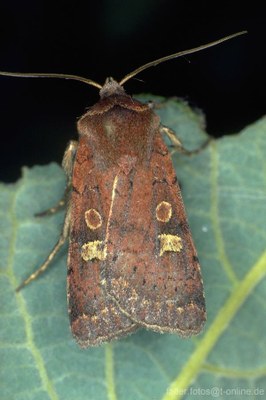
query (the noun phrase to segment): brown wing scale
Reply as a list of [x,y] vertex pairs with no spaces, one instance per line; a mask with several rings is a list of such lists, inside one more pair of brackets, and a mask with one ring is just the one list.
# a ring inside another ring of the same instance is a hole
[[[137,329],[137,325],[124,314],[111,299],[105,296],[100,283],[100,270],[101,260],[104,256],[104,242],[106,232],[107,216],[109,211],[111,196],[111,191],[107,181],[108,175],[103,179],[102,173],[95,168],[93,154],[87,142],[81,140],[77,152],[73,174],[73,188],[71,200],[71,211],[70,238],[68,264],[68,306],[72,332],[80,346],[85,347],[99,344],[124,335]],[[88,172],[85,176],[84,171]]]
[[[137,165],[128,176],[122,173],[118,175],[116,196],[113,206],[121,212],[113,217],[112,226],[109,231],[109,239],[107,245],[107,257],[103,264],[102,274],[104,287],[107,293],[116,303],[122,312],[138,324],[160,332],[166,331],[179,333],[182,337],[197,333],[201,330],[205,320],[205,303],[200,268],[195,248],[191,237],[180,191],[177,182],[171,159],[166,147],[158,131],[154,141],[150,160],[148,164]],[[120,239],[115,242],[111,240],[112,236]]]
[[71,202],[71,216],[68,289],[69,310],[73,334],[81,346],[93,345],[125,335],[141,326],[161,332],[165,331],[174,332],[187,336],[200,331],[205,320],[205,305],[199,263],[189,230],[181,196],[170,156],[161,136],[159,119],[147,105],[142,104],[128,96],[119,94],[103,98],[81,118],[78,125],[80,138],[73,174],[73,190]]

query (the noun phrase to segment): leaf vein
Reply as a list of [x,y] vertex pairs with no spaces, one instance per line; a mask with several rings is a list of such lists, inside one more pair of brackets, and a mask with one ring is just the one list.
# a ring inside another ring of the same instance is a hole
[[187,362],[184,366],[179,375],[169,386],[162,400],[174,400],[181,399],[189,386],[201,370],[202,366],[208,355],[215,345],[222,334],[226,329],[233,318],[241,306],[253,289],[261,280],[265,276],[266,270],[266,250],[256,263],[239,283],[220,310],[216,317],[203,337]]
[[[24,321],[27,346],[31,353],[35,362],[40,378],[43,388],[47,393],[51,400],[59,400],[57,394],[52,382],[49,378],[42,355],[34,341],[34,334],[32,329],[31,320],[29,313],[27,309],[26,302],[21,292],[16,295],[17,299],[17,303],[20,310],[21,315]],[[12,201],[10,203],[9,212],[11,216],[12,232],[9,248],[8,264],[9,278],[14,288],[17,287],[17,281],[14,272],[13,268],[14,264],[14,259],[17,237],[17,233],[19,225],[15,213],[15,208],[16,200],[19,190],[14,194]]]

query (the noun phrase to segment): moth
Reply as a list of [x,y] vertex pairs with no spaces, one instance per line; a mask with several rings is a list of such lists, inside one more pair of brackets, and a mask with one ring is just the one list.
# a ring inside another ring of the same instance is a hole
[[67,203],[67,209],[64,225],[60,238],[44,263],[16,289],[19,290],[45,271],[65,241],[69,238],[67,292],[69,316],[72,333],[80,347],[95,346],[124,336],[142,327],[161,333],[165,332],[176,333],[184,337],[199,333],[202,329],[206,319],[206,312],[203,286],[199,262],[189,227],[179,187],[169,151],[163,139],[164,134],[169,136],[176,148],[185,152],[180,142],[171,130],[163,126],[150,105],[139,102],[127,94],[123,87],[125,82],[145,69],[170,59],[204,49],[244,33],[240,32],[197,48],[179,52],[144,65],[124,77],[119,83],[110,77],[101,85],[91,80],[73,75],[55,74],[27,74],[1,72],[2,75],[29,77],[52,77],[79,80],[100,89],[100,100],[78,120],[79,141],[70,141],[63,159],[63,165],[67,178],[67,185],[64,197],[57,205],[43,214],[54,213]]

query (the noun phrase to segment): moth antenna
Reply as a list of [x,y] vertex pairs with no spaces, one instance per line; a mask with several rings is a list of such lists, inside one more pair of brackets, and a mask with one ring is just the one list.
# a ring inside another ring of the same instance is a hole
[[0,75],[7,76],[17,77],[30,78],[56,78],[73,80],[82,82],[87,84],[99,88],[97,89],[102,89],[102,85],[101,85],[94,81],[86,78],[74,75],[55,73],[30,73],[10,72],[0,71]]
[[[121,86],[130,79],[146,69],[159,64],[163,62],[189,54],[191,54],[205,49],[219,44],[223,42],[247,33],[247,30],[235,33],[222,38],[204,45],[198,46],[198,47],[182,51],[160,58],[145,64],[126,75],[119,83]],[[53,78],[66,79],[73,80],[85,83],[92,86],[102,90],[103,86],[96,82],[90,79],[75,75],[68,74],[54,73],[30,73],[12,72],[0,71],[0,75],[5,76],[17,77],[30,78]]]
[[119,83],[122,87],[123,84],[134,76],[147,69],[153,66],[155,66],[163,62],[182,56],[200,51],[205,49],[219,44],[223,42],[247,33],[246,29],[245,31],[241,31],[227,36],[212,42],[190,49],[182,51],[163,57],[150,62],[145,64],[126,75]]

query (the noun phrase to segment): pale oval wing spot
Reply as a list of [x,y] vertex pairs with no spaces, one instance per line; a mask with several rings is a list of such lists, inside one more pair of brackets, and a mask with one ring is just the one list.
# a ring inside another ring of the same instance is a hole
[[161,222],[167,222],[171,219],[172,213],[172,208],[171,204],[165,201],[163,201],[157,205],[156,210],[156,219]]
[[89,228],[93,230],[98,229],[102,224],[102,218],[100,214],[97,210],[93,209],[90,209],[85,212],[85,220],[88,227]]

